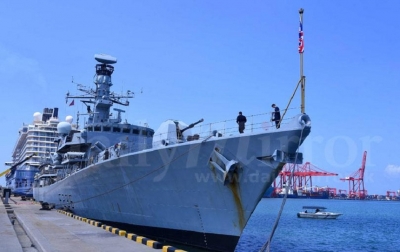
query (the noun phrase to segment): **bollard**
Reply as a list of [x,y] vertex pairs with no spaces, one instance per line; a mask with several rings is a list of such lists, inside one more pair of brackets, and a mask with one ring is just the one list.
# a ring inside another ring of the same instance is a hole
[[5,191],[5,195],[4,204],[8,204],[9,195],[9,191]]
[[2,195],[4,198],[4,204],[8,204],[8,200],[11,196],[11,189],[7,188],[3,188],[3,195]]

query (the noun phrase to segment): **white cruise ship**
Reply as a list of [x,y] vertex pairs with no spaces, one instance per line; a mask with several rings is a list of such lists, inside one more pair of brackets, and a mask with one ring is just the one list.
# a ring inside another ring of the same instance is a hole
[[25,197],[32,197],[32,187],[34,179],[34,175],[39,171],[39,167],[46,159],[50,158],[50,154],[56,151],[57,143],[53,142],[57,135],[58,113],[58,108],[44,108],[43,113],[37,112],[33,115],[34,119],[31,124],[23,124],[22,128],[19,131],[19,135],[15,146],[12,153],[12,162],[6,162],[6,165],[12,166],[7,170],[6,179],[6,187],[10,188],[13,195]]

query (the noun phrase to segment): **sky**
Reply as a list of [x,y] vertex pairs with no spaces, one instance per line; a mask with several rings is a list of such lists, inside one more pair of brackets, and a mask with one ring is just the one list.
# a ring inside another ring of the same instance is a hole
[[[338,179],[351,175],[360,168],[364,150],[368,152],[364,178],[365,188],[369,194],[382,194],[400,189],[400,119],[398,114],[400,91],[400,51],[398,39],[400,29],[399,2],[362,0],[346,1],[266,1],[257,0],[249,1],[226,0],[112,1],[5,1],[0,10],[1,33],[0,44],[1,105],[4,114],[0,119],[3,127],[0,148],[0,162],[9,161],[22,123],[32,123],[34,112],[40,112],[46,107],[59,107],[61,119],[86,109],[80,104],[70,107],[65,102],[65,94],[77,92],[72,80],[92,88],[95,63],[94,54],[101,53],[110,54],[118,59],[113,76],[114,90],[123,92],[129,89],[136,94],[124,116],[129,122],[144,123],[155,129],[166,119],[175,118],[191,123],[203,118],[209,123],[237,117],[238,110],[247,116],[271,111],[271,104],[275,102],[281,109],[286,107],[300,76],[298,47],[299,9],[303,7],[304,53],[304,74],[306,78],[306,96],[305,111],[312,119],[312,131],[300,149],[304,156],[304,161],[326,171],[340,174],[333,177],[316,177],[312,184],[348,190],[348,184]],[[291,106],[300,111],[300,94],[296,94]],[[0,184],[5,185],[4,176]]]

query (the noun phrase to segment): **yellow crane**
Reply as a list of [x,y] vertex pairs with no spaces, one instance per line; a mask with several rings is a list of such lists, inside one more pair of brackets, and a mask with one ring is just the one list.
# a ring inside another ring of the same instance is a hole
[[32,154],[21,161],[14,164],[12,166],[1,173],[0,172],[0,177],[1,177],[6,174],[10,171],[15,168],[19,165],[23,163],[31,158],[37,154],[35,153]]

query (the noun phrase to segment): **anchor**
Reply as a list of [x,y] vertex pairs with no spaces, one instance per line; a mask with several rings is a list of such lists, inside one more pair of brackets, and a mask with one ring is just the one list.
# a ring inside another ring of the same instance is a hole
[[222,180],[225,186],[228,182],[232,182],[233,178],[233,175],[237,167],[238,161],[234,160],[229,160],[226,158],[216,150],[214,150],[213,153],[214,154],[211,158],[210,162],[213,167],[217,169],[216,170],[220,172],[222,176]]

